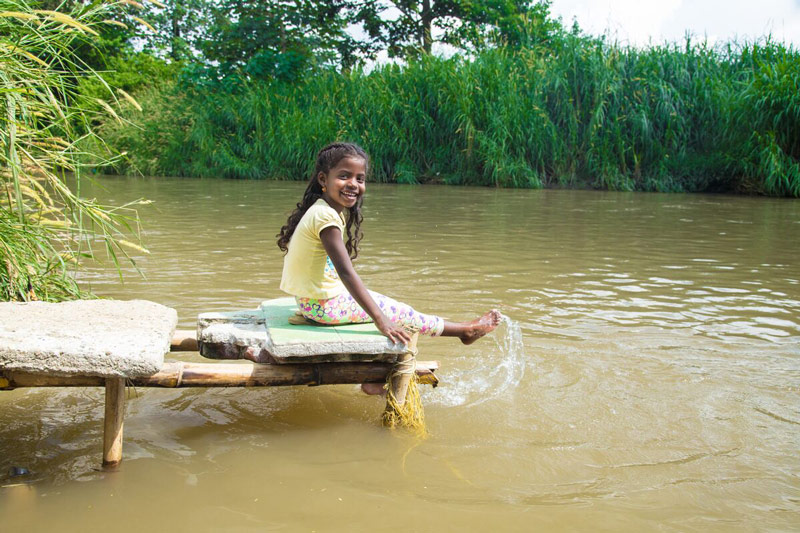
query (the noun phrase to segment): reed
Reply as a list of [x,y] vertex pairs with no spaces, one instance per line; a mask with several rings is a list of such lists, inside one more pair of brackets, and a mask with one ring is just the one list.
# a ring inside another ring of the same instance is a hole
[[[86,156],[81,147],[83,141],[94,137],[90,123],[91,117],[82,105],[77,89],[79,79],[89,76],[102,77],[84,66],[71,51],[78,40],[91,39],[96,33],[92,28],[109,8],[104,6],[86,7],[77,6],[69,13],[35,10],[23,0],[0,0],[0,300],[55,300],[83,296],[72,275],[81,258],[91,257],[98,241],[115,263],[120,256],[130,257],[120,242],[128,233],[138,234],[138,223],[132,204],[110,208],[80,195],[80,188],[83,177],[81,159]],[[109,91],[111,101],[102,103],[109,112],[114,112],[115,98]],[[75,124],[83,124],[82,134],[75,128]],[[95,155],[94,160],[109,162]]]
[[[136,96],[155,111],[138,120],[142,135],[128,126],[108,123],[108,138],[132,157],[115,168],[122,173],[138,167],[148,174],[257,179],[305,179],[317,148],[334,139],[348,139],[362,144],[373,157],[374,180],[403,183],[433,182],[510,187],[563,187],[655,191],[729,191],[791,196],[800,196],[798,141],[798,52],[771,41],[715,47],[689,41],[639,49],[565,32],[547,48],[486,50],[472,58],[422,57],[403,66],[387,65],[367,73],[357,70],[347,73],[324,71],[295,84],[241,82],[230,88],[174,85],[169,89]],[[159,143],[148,142],[148,134],[160,134]]]
[[761,191],[780,196],[800,197],[800,110],[800,54],[781,45],[768,43],[762,46],[753,46],[742,51],[738,58],[741,67],[747,74],[742,81],[743,89],[731,101],[731,117],[733,122],[750,126],[746,128],[733,128],[727,131],[727,142],[732,146],[730,166],[740,172],[742,188]]

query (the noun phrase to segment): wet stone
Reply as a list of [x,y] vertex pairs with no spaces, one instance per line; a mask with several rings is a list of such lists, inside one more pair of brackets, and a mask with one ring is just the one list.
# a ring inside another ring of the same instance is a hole
[[106,377],[137,377],[156,374],[161,368],[177,323],[177,314],[175,310],[153,302],[142,300],[123,301],[115,300],[80,300],[60,303],[34,302],[21,303],[11,302],[0,303],[0,370],[20,371],[53,375],[88,375]]

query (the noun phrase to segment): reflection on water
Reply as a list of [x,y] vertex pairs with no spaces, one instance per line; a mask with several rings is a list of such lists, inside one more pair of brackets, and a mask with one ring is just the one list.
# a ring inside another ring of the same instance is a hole
[[[369,287],[449,318],[465,320],[496,306],[508,317],[492,336],[467,348],[448,339],[422,339],[421,357],[441,361],[441,387],[423,392],[431,438],[423,442],[378,427],[382,403],[350,386],[251,390],[136,390],[127,407],[124,469],[112,476],[95,470],[100,456],[102,390],[23,390],[0,393],[0,515],[10,530],[80,529],[81,520],[114,522],[120,530],[141,530],[142,510],[158,515],[162,528],[327,530],[390,529],[397,523],[421,530],[650,530],[655,529],[737,531],[796,529],[800,519],[798,444],[800,440],[800,250],[800,206],[796,201],[737,197],[369,185],[365,206],[365,238],[357,267]],[[124,285],[110,269],[98,266],[81,275],[84,283],[103,296],[151,299],[178,309],[182,328],[193,328],[197,312],[248,308],[277,295],[282,261],[273,237],[304,189],[301,183],[105,178],[91,195],[118,203],[143,196],[155,201],[143,211],[151,255],[136,258],[146,280],[127,268]],[[32,470],[25,478],[2,477],[15,464]]]

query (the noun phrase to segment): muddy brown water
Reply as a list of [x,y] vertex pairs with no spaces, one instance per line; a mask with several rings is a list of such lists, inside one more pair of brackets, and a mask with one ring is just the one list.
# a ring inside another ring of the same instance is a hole
[[[308,388],[177,390],[138,389],[127,404],[123,468],[114,474],[99,472],[103,391],[96,389],[35,389],[0,392],[0,525],[2,531],[174,530],[179,531],[388,531],[403,528],[414,531],[792,531],[800,524],[800,201],[742,197],[370,185],[365,204],[365,237],[357,267],[368,287],[402,299],[421,309],[459,320],[496,306],[512,320],[487,339],[466,348],[450,339],[423,339],[421,356],[441,361],[441,387],[423,391],[430,437],[423,441],[378,426],[383,401],[360,394],[354,385]],[[300,183],[102,178],[88,193],[115,204],[145,196],[155,203],[141,209],[150,255],[136,258],[145,280],[125,266],[123,284],[109,266],[93,265],[80,279],[103,297],[150,299],[178,309],[181,328],[193,328],[198,312],[249,308],[277,295],[282,262],[273,237],[304,188]],[[14,465],[30,469],[29,476],[11,477],[5,473]],[[173,359],[202,360],[195,354],[175,354]]]

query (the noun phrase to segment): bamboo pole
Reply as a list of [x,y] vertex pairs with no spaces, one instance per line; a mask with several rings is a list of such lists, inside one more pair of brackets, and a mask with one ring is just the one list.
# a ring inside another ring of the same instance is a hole
[[103,456],[102,464],[105,469],[113,469],[117,467],[122,459],[123,426],[125,399],[125,378],[107,378],[105,382],[105,416],[104,423]]
[[173,335],[170,345],[170,351],[198,351],[198,344],[195,331],[191,330],[176,330]]
[[[167,362],[157,374],[129,379],[130,384],[137,387],[183,388],[188,387],[251,387],[274,386],[379,383],[384,383],[393,365],[389,363],[374,362],[271,364],[233,363],[201,363]],[[105,386],[106,378],[94,376],[57,376],[0,370],[0,388],[9,389],[29,387],[66,387]],[[421,383],[437,386],[438,380],[434,373],[439,367],[437,361],[417,361],[417,374]]]
[[[405,374],[397,374],[390,382],[390,388],[389,393],[394,397],[397,407],[402,407],[405,403],[408,388],[411,378],[411,373]],[[398,357],[397,363],[402,363],[407,362],[414,358],[417,351],[417,344],[419,333],[415,332],[412,336],[407,348],[407,352]],[[395,408],[389,400],[389,396],[387,393],[387,401],[383,419],[387,421],[387,414],[397,410]]]

